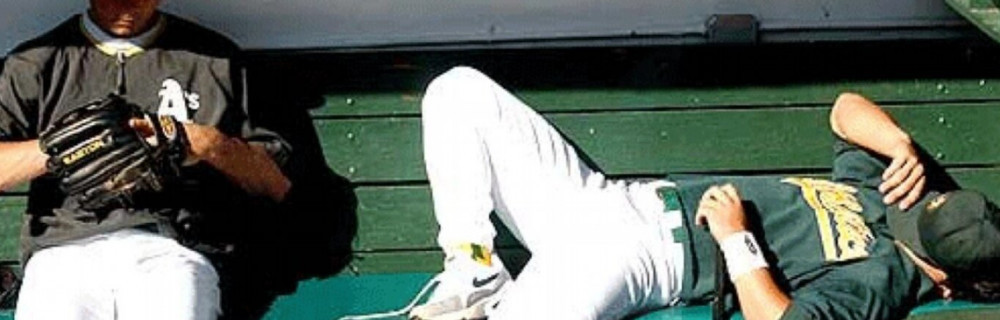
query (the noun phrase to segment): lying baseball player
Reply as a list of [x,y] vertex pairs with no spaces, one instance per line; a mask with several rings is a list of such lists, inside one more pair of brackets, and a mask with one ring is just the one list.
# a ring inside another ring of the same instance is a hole
[[206,257],[178,243],[173,237],[188,227],[177,219],[205,196],[206,184],[238,186],[251,195],[277,202],[285,198],[292,186],[275,162],[288,148],[281,137],[251,125],[244,105],[242,71],[235,59],[239,49],[224,36],[157,10],[159,0],[91,0],[88,12],[73,17],[41,37],[23,44],[7,56],[0,80],[0,191],[31,180],[27,212],[21,241],[25,275],[16,312],[16,319],[216,319],[219,309],[218,275]]
[[[716,317],[739,308],[747,319],[898,319],[921,301],[938,297],[996,301],[1000,296],[1000,274],[991,267],[1000,261],[1000,210],[977,191],[941,189],[928,182],[925,165],[908,137],[883,110],[861,96],[845,93],[834,103],[829,122],[837,138],[831,180],[797,177],[714,177],[687,179],[612,180],[585,165],[571,145],[542,117],[479,71],[460,66],[440,76],[429,85],[423,101],[423,134],[426,165],[432,189],[435,215],[440,225],[438,241],[446,254],[444,271],[431,281],[436,286],[428,300],[408,313],[416,319],[617,319],[660,308],[678,305],[714,302]],[[488,217],[493,211],[533,255],[517,279],[513,280],[492,248],[495,231]]]

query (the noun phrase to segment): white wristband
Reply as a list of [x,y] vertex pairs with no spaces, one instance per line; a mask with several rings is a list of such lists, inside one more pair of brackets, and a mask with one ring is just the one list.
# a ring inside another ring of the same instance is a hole
[[751,233],[746,231],[740,231],[728,236],[719,243],[720,248],[724,255],[730,279],[734,281],[741,276],[759,268],[767,268],[768,266],[760,247]]

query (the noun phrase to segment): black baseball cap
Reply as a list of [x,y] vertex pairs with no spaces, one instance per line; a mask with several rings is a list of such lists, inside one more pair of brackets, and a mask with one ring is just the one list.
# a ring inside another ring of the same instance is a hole
[[981,193],[970,190],[958,190],[945,193],[931,192],[909,210],[903,211],[894,206],[888,212],[888,225],[895,238],[905,244],[918,255],[929,260],[948,273],[976,272],[993,268],[1000,262],[1000,210]]

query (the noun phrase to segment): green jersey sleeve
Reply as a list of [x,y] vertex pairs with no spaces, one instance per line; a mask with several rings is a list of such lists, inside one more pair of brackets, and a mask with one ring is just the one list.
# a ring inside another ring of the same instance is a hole
[[833,164],[832,181],[876,189],[882,181],[881,175],[887,167],[885,160],[881,159],[861,148],[845,141],[841,139],[837,139],[834,143],[834,160]]
[[884,307],[876,294],[869,288],[865,288],[852,281],[843,281],[821,289],[812,290],[800,289],[800,293],[781,317],[782,320],[817,319],[836,319],[840,320],[859,319],[889,319],[888,308]]
[[[833,145],[834,157],[832,181],[874,189],[883,182],[881,175],[888,166],[891,159],[885,158],[838,138]],[[943,192],[959,189],[958,183],[944,170],[943,166],[934,159],[926,154],[920,146],[916,145],[916,149],[924,168],[924,173],[927,179],[925,190],[931,190]]]
[[904,317],[912,305],[910,288],[914,287],[912,281],[919,281],[905,275],[903,269],[896,268],[876,262],[882,259],[875,259],[829,268],[828,272],[806,285],[795,290],[792,295],[792,303],[783,315],[781,319],[808,319],[867,320],[898,319]]

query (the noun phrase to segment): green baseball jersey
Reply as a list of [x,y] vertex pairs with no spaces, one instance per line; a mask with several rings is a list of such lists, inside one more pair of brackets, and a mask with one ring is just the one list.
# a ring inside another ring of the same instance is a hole
[[803,177],[704,177],[678,180],[678,191],[684,210],[688,244],[685,249],[687,270],[681,299],[690,303],[704,302],[715,296],[715,243],[707,229],[693,224],[698,203],[705,190],[713,185],[731,183],[737,188],[753,232],[762,246],[772,275],[778,283],[794,300],[784,315],[785,319],[900,319],[933,290],[933,284],[894,244],[886,223],[886,206],[881,202],[882,196],[877,189],[885,164],[864,151],[843,142],[835,144],[835,156],[832,180]]

